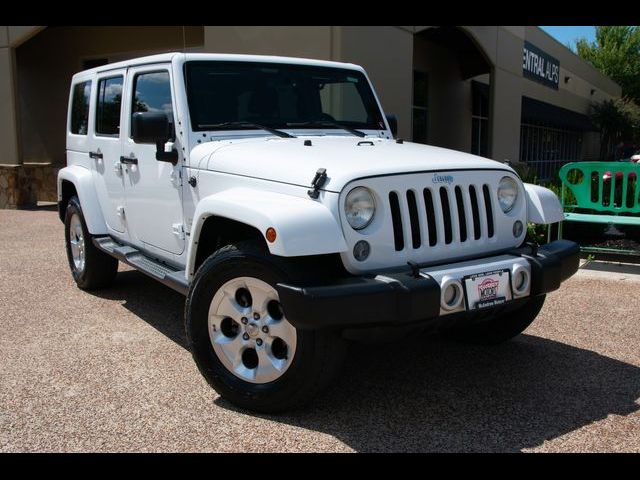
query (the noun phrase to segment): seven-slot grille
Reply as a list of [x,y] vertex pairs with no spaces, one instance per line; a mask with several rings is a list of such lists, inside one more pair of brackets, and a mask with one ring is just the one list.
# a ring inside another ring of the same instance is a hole
[[492,202],[493,196],[489,184],[471,185],[436,186],[419,189],[396,190],[389,192],[388,198],[393,227],[395,250],[416,249],[427,245],[431,247],[461,243],[482,241],[494,237],[494,208]]

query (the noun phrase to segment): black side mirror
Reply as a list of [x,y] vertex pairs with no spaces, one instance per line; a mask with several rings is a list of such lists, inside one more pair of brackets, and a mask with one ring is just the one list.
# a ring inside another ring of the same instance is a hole
[[135,112],[132,117],[132,122],[131,129],[132,137],[135,143],[155,143],[163,140],[166,142],[171,136],[169,122],[166,113],[162,112]]
[[156,143],[156,160],[169,162],[175,165],[178,160],[178,155],[176,151],[168,152],[164,152],[164,144],[173,138],[173,129],[165,112],[135,112],[132,117],[131,132],[134,143]]
[[392,134],[394,138],[397,137],[398,122],[397,119],[396,115],[392,114],[386,114],[386,119],[388,123]]

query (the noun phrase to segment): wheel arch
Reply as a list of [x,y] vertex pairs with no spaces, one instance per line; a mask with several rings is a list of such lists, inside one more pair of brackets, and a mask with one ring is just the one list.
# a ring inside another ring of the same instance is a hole
[[76,165],[63,168],[58,172],[57,181],[57,190],[59,215],[62,221],[64,221],[64,216],[69,199],[74,195],[78,196],[87,228],[92,235],[106,234],[108,233],[106,225],[99,201],[96,194],[91,171],[83,167]]
[[69,180],[65,179],[61,180],[59,192],[58,197],[58,211],[60,220],[64,222],[66,210],[70,199],[74,196],[78,195],[74,184]]
[[[191,280],[200,262],[207,257],[202,253],[216,250],[211,244],[212,239],[220,238],[216,230],[225,226],[231,227],[229,232],[222,233],[222,238],[230,238],[234,241],[259,239],[273,255],[288,257],[312,256],[337,253],[346,251],[347,247],[339,225],[328,208],[322,204],[313,200],[276,193],[237,188],[218,193],[202,199],[197,205],[190,231],[186,272],[187,280]],[[276,238],[274,242],[268,242],[265,237],[268,227],[276,230]]]
[[222,246],[240,241],[252,240],[264,246],[265,250],[269,249],[263,236],[258,229],[245,223],[217,215],[210,215],[204,220],[200,230],[199,237],[195,243],[197,247],[194,253],[195,257],[193,267],[194,273],[208,256]]

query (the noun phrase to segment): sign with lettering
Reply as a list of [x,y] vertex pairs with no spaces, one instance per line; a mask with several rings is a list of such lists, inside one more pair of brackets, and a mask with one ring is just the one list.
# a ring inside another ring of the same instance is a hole
[[523,74],[525,77],[543,84],[549,87],[557,90],[559,87],[560,64],[558,60],[544,52],[529,42],[525,41],[523,51]]

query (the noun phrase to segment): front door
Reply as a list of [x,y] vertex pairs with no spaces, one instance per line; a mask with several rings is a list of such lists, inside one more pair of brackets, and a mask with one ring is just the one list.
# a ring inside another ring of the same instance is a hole
[[120,130],[122,98],[125,70],[116,70],[98,74],[95,92],[92,98],[94,115],[93,130],[90,135],[89,146],[95,188],[108,227],[118,233],[125,232],[124,205],[124,179],[120,161],[121,151],[121,134]]
[[182,254],[185,245],[183,223],[181,167],[180,161],[175,166],[170,163],[156,160],[156,144],[135,144],[131,137],[131,117],[135,112],[158,111],[165,111],[172,125],[174,117],[173,110],[174,102],[169,63],[165,66],[148,66],[129,69],[127,82],[125,130],[126,134],[123,142],[122,159],[125,172],[126,215],[129,233],[134,244],[143,248],[151,246],[176,255]]

